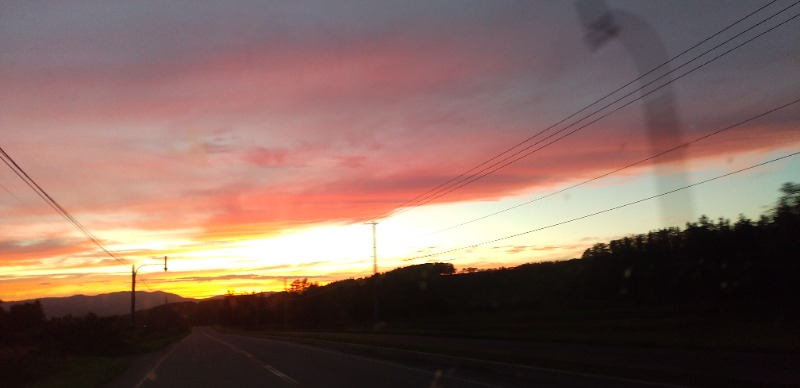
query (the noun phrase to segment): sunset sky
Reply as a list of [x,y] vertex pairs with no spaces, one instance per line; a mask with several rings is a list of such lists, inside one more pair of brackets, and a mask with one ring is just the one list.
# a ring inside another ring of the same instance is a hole
[[[667,154],[582,185],[578,184],[800,99],[800,16],[793,1],[608,1],[618,33],[593,48],[575,3],[563,1],[457,1],[119,2],[71,1],[2,3],[0,11],[0,146],[53,198],[121,260],[111,258],[50,207],[5,164],[0,164],[0,300],[129,291],[131,265],[139,266],[140,291],[160,290],[199,298],[233,292],[282,291],[284,279],[306,278],[321,283],[373,274],[371,221],[377,221],[379,271],[439,260],[457,267],[491,268],[578,257],[594,243],[667,226],[680,226],[703,215],[736,219],[740,213],[755,219],[774,204],[781,182],[800,181],[800,156],[792,156],[665,196],[568,223],[563,222],[656,195],[668,188],[701,181],[800,152],[800,102],[690,144],[681,157]],[[659,46],[671,58],[709,37],[713,38],[669,63],[676,81],[641,100],[637,86],[656,78],[663,68],[600,104],[556,126],[550,127],[640,76],[642,63],[657,61]],[[413,200],[462,175],[480,175],[486,161],[542,131],[548,131],[500,158],[529,146],[525,157],[471,183],[443,189],[422,204]],[[674,98],[674,125],[651,117],[647,107]],[[574,125],[569,125],[629,92],[631,96]],[[720,31],[763,6],[762,10],[715,36]],[[657,41],[641,43],[649,28]],[[157,265],[168,255],[169,272]],[[580,129],[549,146],[550,140]],[[556,137],[535,143],[563,128]]]

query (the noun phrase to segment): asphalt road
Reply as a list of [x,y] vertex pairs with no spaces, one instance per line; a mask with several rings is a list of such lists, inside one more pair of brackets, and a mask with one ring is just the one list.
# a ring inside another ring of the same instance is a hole
[[451,361],[386,354],[366,354],[309,344],[221,333],[209,328],[199,327],[179,343],[162,352],[141,360],[111,384],[112,388],[121,387],[304,387],[524,387],[657,386],[645,382],[537,368],[520,369],[495,363],[484,368],[480,365],[458,366]]

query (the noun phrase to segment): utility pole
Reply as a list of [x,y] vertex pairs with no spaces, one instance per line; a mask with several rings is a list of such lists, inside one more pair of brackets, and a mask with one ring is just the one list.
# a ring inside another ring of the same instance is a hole
[[377,330],[379,325],[380,318],[379,295],[379,284],[380,280],[377,275],[378,274],[377,257],[377,249],[376,228],[377,222],[375,221],[367,223],[372,225],[373,256],[373,277],[374,281],[373,308],[373,330]]
[[285,331],[288,327],[288,317],[287,313],[288,309],[288,304],[289,296],[287,287],[286,282],[287,281],[286,277],[283,278],[284,290],[283,315],[283,327]]
[[377,247],[376,232],[376,228],[377,222],[373,221],[373,222],[368,223],[372,225],[372,229],[373,251],[373,274],[377,274],[378,270],[377,261]]
[[[138,270],[145,266],[158,265],[156,264],[141,264],[138,268],[133,265],[132,266],[131,294],[131,324],[132,328],[135,328],[135,307],[136,277]],[[164,256],[164,270],[166,273],[167,269],[167,256]],[[166,302],[166,296],[165,298],[165,304]]]
[[132,265],[132,269],[131,292],[131,324],[132,328],[135,328],[135,298],[136,272],[135,265]]

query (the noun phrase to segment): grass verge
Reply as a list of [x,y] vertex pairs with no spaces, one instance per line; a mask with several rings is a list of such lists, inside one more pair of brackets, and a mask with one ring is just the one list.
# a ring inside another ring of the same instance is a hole
[[127,368],[129,360],[119,357],[68,357],[64,358],[50,358],[43,360],[42,370],[46,373],[46,377],[23,386],[33,388],[87,387],[85,388],[102,387],[108,383]]
[[158,335],[145,335],[137,334],[127,340],[125,349],[114,355],[72,355],[36,349],[20,357],[8,357],[0,363],[1,386],[33,388],[46,387],[84,387],[88,388],[103,387],[127,369],[133,357],[139,354],[149,353],[163,348],[184,338],[189,332],[162,333]]

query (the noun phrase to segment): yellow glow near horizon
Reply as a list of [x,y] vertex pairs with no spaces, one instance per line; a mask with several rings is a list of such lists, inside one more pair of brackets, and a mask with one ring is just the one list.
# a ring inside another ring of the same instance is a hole
[[[408,265],[436,261],[451,262],[459,269],[467,267],[490,268],[540,261],[561,260],[579,256],[585,248],[596,242],[662,227],[657,216],[658,201],[653,201],[599,216],[591,221],[580,221],[490,244],[472,245],[536,228],[650,195],[654,189],[651,175],[613,180],[613,185],[597,185],[521,207],[491,218],[450,230],[443,230],[450,226],[529,201],[542,195],[543,191],[532,192],[496,201],[481,201],[426,206],[410,210],[378,224],[378,264],[381,272]],[[370,225],[355,224],[326,224],[288,230],[269,238],[241,236],[237,239],[206,244],[192,239],[187,233],[175,238],[163,238],[156,244],[114,246],[111,250],[123,248],[130,252],[139,252],[139,256],[124,256],[133,265],[149,264],[139,272],[140,290],[172,292],[186,297],[203,298],[232,292],[279,291],[283,289],[283,281],[304,278],[324,284],[340,279],[366,277],[372,275],[372,233]],[[16,300],[77,294],[93,295],[130,289],[130,265],[122,265],[95,251],[91,256],[72,258],[67,255],[23,262],[4,267],[2,300]],[[694,192],[698,208],[713,218],[721,216],[733,218],[740,212],[755,218],[777,197],[777,186],[791,179],[797,163],[787,163],[781,169],[748,176],[748,181],[755,185],[775,188],[775,193],[765,191],[757,198],[747,193],[737,194],[737,180],[720,181],[713,185],[697,187]],[[695,181],[716,175],[726,166],[716,163],[706,170],[696,170]],[[169,256],[169,272],[163,272],[160,260],[163,251]],[[452,248],[452,252],[414,259],[418,255],[444,252]],[[122,231],[111,231],[106,235],[116,235]],[[713,199],[728,198],[724,203]]]

